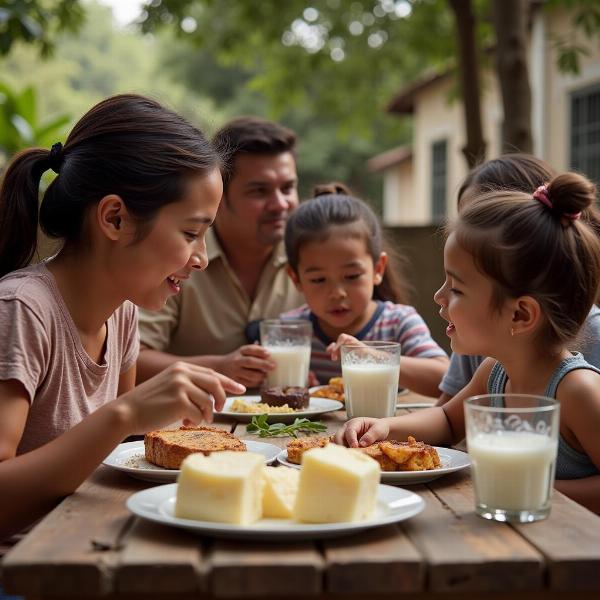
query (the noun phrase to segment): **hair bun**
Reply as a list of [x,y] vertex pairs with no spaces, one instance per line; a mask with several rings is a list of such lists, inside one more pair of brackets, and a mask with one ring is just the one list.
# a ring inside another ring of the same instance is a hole
[[586,210],[596,201],[596,188],[594,184],[584,176],[580,174],[572,172],[568,172],[559,175],[553,178],[547,185],[547,193],[552,205],[553,210],[558,214],[563,215],[576,214]]
[[334,194],[339,195],[351,196],[353,195],[349,187],[340,182],[329,182],[331,183],[320,184],[316,185],[313,189],[313,197],[316,197],[324,195],[330,195]]

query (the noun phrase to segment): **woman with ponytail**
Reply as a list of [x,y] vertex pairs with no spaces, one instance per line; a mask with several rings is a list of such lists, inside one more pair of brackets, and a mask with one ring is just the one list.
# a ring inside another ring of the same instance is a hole
[[[73,492],[119,442],[129,435],[143,433],[183,418],[195,422],[212,420],[213,403],[218,411],[223,405],[226,392],[243,393],[244,387],[209,369],[179,362],[134,390],[138,342],[136,305],[158,310],[194,269],[203,270],[207,264],[204,234],[214,219],[222,195],[221,158],[197,128],[155,101],[136,95],[119,95],[100,102],[78,121],[63,147],[59,142],[50,149],[29,149],[16,156],[5,172],[0,194],[0,376],[0,540],[24,528],[47,512],[60,498]],[[36,251],[38,225],[49,237],[62,240],[60,252],[39,264],[29,265]],[[50,169],[57,173],[39,204],[39,185],[42,174]]]

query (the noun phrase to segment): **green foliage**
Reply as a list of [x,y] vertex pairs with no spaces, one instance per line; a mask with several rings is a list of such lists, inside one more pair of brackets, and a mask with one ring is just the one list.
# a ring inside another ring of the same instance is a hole
[[43,56],[48,56],[54,48],[54,38],[59,31],[77,31],[81,26],[84,19],[84,10],[79,0],[4,0],[0,9],[0,55],[7,55],[17,41],[22,41],[35,45]]
[[[163,0],[147,7],[143,27],[145,31],[156,31],[166,25],[194,46],[212,49],[220,65],[240,65],[251,74],[250,89],[267,97],[271,116],[281,119],[288,111],[310,106],[314,115],[337,119],[341,137],[357,134],[363,137],[373,137],[373,123],[384,110],[386,104],[400,86],[420,75],[424,68],[445,64],[455,51],[454,22],[444,0],[426,0],[385,3],[374,0],[343,2],[336,0],[315,0],[309,4],[304,0],[241,2],[234,0]],[[406,10],[406,17],[401,17],[393,11],[394,6]]]
[[578,39],[577,32],[582,32],[588,42],[600,36],[600,2],[596,0],[548,0],[545,5],[546,10],[566,9],[569,13],[572,25],[571,31],[564,35],[554,35],[550,41],[557,55],[558,68],[564,73],[576,75],[580,73],[580,59],[590,54],[588,47]]
[[293,423],[287,425],[283,423],[278,423],[268,424],[268,414],[261,414],[263,415],[253,416],[251,422],[247,427],[247,433],[254,433],[262,438],[267,437],[281,437],[285,436],[297,438],[299,432],[314,433],[323,432],[327,430],[327,426],[320,422],[314,422],[304,418],[296,418]]
[[34,88],[29,86],[18,92],[5,83],[0,82],[0,152],[3,156],[4,161],[13,154],[22,149],[32,146],[48,147],[53,143],[64,138],[66,127],[72,118],[66,114],[61,114],[53,117],[40,119],[37,106],[37,94]]

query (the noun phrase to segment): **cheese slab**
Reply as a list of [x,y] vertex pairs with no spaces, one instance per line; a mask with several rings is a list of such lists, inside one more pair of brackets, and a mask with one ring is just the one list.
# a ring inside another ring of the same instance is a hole
[[371,517],[374,513],[380,476],[380,468],[378,463],[368,456],[334,444],[329,444],[325,447],[311,449],[303,454],[299,487],[292,515],[296,521],[318,523],[349,522],[365,520]]
[[175,516],[180,518],[231,523],[245,525],[258,521],[262,514],[264,455],[248,452],[222,451],[206,456],[199,454],[192,454],[183,461],[178,482],[175,509]]
[[265,467],[264,474],[263,507],[263,517],[268,518],[277,518],[290,519],[297,494],[300,472],[295,469],[283,467]]

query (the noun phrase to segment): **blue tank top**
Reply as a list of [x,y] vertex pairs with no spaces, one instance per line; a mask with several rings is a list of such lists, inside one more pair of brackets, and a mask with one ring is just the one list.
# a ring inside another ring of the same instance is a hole
[[[587,477],[599,474],[600,472],[588,456],[574,450],[559,433],[558,449],[555,479],[575,479]],[[583,368],[592,370],[600,373],[599,369],[585,361],[581,353],[573,353],[573,356],[563,360],[553,374],[545,391],[545,396],[555,399],[558,385],[565,375],[574,370]],[[490,374],[487,387],[490,394],[500,394],[504,392],[508,378],[506,372],[500,363],[496,362]]]

